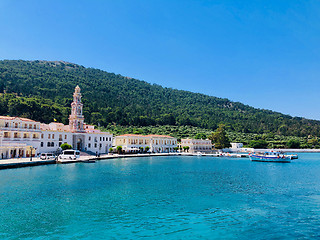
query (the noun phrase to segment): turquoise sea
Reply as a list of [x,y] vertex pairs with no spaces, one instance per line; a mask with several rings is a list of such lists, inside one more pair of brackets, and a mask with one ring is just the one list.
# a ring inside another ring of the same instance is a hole
[[288,164],[251,162],[247,159],[235,159],[204,157],[157,157],[99,161],[95,163],[85,163],[41,166],[17,169],[0,170],[0,239],[235,239],[297,239],[320,238],[320,154],[300,153],[299,159]]

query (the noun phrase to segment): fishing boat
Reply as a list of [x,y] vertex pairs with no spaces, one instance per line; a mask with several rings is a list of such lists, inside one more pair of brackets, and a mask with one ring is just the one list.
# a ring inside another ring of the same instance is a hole
[[275,152],[271,151],[273,152],[255,153],[249,154],[249,157],[251,161],[266,162],[273,162],[286,163],[290,163],[292,159],[292,157],[291,155],[287,155],[287,156],[280,152]]

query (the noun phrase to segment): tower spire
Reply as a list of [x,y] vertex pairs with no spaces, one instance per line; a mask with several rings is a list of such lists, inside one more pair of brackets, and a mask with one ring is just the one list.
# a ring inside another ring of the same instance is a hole
[[81,91],[80,87],[77,85],[75,89],[75,91],[73,95],[73,101],[71,104],[71,113],[69,116],[69,127],[72,132],[85,132],[84,129],[84,117],[82,113],[83,108],[83,104],[81,102],[81,95],[80,91]]

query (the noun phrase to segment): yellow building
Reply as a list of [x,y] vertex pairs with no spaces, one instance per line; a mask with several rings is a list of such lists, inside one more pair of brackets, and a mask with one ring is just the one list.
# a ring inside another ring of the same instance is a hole
[[117,146],[122,146],[122,149],[127,152],[139,152],[142,147],[145,151],[147,146],[148,147],[150,152],[158,153],[159,152],[174,152],[174,148],[177,147],[177,139],[173,137],[164,135],[149,135],[127,134],[123,134],[125,135],[116,136],[114,139],[114,145]]
[[211,140],[205,139],[207,140],[199,139],[192,139],[186,138],[188,139],[181,139],[181,147],[187,147],[188,145],[189,149],[188,152],[191,153],[198,153],[196,152],[208,153],[212,152],[212,145],[213,147]]

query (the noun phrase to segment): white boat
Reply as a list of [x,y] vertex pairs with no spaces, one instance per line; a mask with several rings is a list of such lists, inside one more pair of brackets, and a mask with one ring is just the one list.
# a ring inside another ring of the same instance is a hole
[[296,154],[293,154],[289,155],[284,155],[290,157],[292,158],[290,159],[298,159],[298,155]]
[[249,157],[251,161],[266,162],[273,162],[286,163],[290,163],[292,159],[292,156],[290,155],[284,155],[284,154],[280,152],[276,152],[270,151],[272,152],[256,153],[249,154]]
[[201,152],[197,152],[197,156],[202,156],[203,154]]

